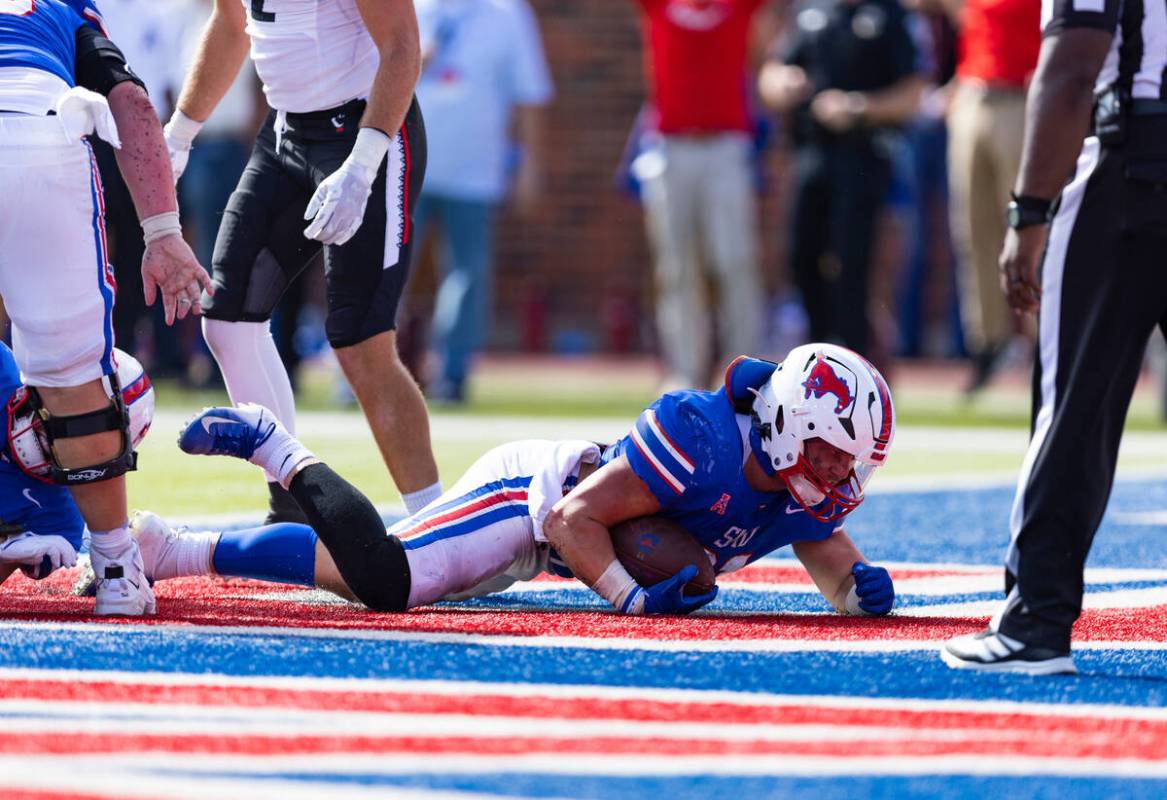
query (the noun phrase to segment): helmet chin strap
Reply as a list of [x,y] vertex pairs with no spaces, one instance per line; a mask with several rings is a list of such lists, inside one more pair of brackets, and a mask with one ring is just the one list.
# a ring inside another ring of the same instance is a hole
[[757,425],[753,424],[750,429],[749,437],[749,441],[752,452],[755,459],[763,471],[768,476],[773,476],[777,474],[777,470],[774,467],[762,444],[761,437]]
[[[783,481],[791,495],[808,514],[818,521],[826,522],[837,520],[856,508],[864,498],[862,487],[853,469],[850,472],[846,481],[839,485],[830,485],[816,473],[804,456],[800,456],[795,465],[777,473]],[[819,499],[815,501],[807,495],[808,491],[816,494]],[[826,508],[820,508],[826,502]]]

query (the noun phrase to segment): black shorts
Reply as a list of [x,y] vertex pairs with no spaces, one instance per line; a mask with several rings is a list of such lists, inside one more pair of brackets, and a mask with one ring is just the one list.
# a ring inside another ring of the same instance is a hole
[[415,98],[373,185],[361,227],[346,244],[325,246],[304,237],[304,211],[318,184],[340,166],[352,149],[366,102],[354,100],[338,108],[306,114],[288,114],[277,153],[274,111],[268,116],[252,151],[251,157],[225,210],[212,257],[213,298],[202,298],[205,317],[226,321],[266,321],[287,286],[323,248],[327,296],[326,334],[332,347],[348,347],[395,328],[396,310],[408,276],[413,237],[412,214],[422,184],[426,160],[425,131],[420,111]]

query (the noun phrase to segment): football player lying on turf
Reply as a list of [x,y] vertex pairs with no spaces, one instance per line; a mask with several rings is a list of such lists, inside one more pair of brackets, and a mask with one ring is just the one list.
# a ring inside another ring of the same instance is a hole
[[[32,578],[42,579],[59,567],[74,565],[82,540],[85,524],[66,486],[52,483],[41,420],[31,407],[12,352],[6,344],[0,341],[0,395],[7,407],[7,437],[0,444],[0,584],[19,568]],[[121,395],[121,406],[129,416],[130,447],[135,450],[147,432],[153,417],[154,391],[140,363],[124,351],[113,349]]]
[[665,394],[644,411],[629,434],[607,449],[589,441],[522,441],[487,452],[443,497],[386,530],[372,504],[287,432],[269,411],[258,406],[207,409],[186,426],[178,442],[185,452],[243,457],[277,476],[301,506],[313,527],[288,524],[221,534],[171,533],[156,515],[140,514],[134,522],[149,573],[158,578],[213,572],[324,587],[377,610],[402,611],[436,601],[488,594],[546,571],[577,577],[621,612],[631,614],[688,613],[714,599],[716,588],[693,597],[681,591],[697,571],[695,564],[652,586],[639,586],[616,557],[608,530],[622,521],[656,514],[679,524],[702,544],[717,573],[733,571],[789,543],[827,600],[840,612],[883,614],[892,608],[894,591],[887,571],[867,564],[842,527],[842,518],[862,501],[864,484],[886,457],[894,431],[894,411],[885,381],[869,363],[845,348],[821,344],[796,347],[781,365],[740,357],[727,370],[724,387],[715,392],[681,391]]

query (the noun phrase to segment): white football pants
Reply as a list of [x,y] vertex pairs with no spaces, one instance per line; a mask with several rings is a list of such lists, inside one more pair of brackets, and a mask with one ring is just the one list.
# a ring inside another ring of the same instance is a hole
[[107,256],[102,189],[95,159],[87,142],[69,143],[57,117],[0,113],[0,293],[13,324],[13,351],[26,383],[37,386],[66,387],[81,385],[114,371],[112,313],[116,284]]
[[599,457],[599,447],[593,442],[532,440],[510,443],[491,450],[472,465],[462,478],[440,497],[415,514],[392,526],[387,532],[402,538],[411,572],[410,609],[442,599],[455,600],[502,591],[515,582],[532,578],[546,570],[550,548],[542,531],[542,523],[550,509],[577,484],[580,462],[594,463]]

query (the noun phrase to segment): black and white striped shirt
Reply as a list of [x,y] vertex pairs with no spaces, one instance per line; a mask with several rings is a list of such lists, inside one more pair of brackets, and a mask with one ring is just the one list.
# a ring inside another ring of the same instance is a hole
[[1093,28],[1114,33],[1114,40],[1095,84],[1096,92],[1117,86],[1136,99],[1167,100],[1167,0],[1042,0],[1042,35],[1048,36],[1070,28]]

